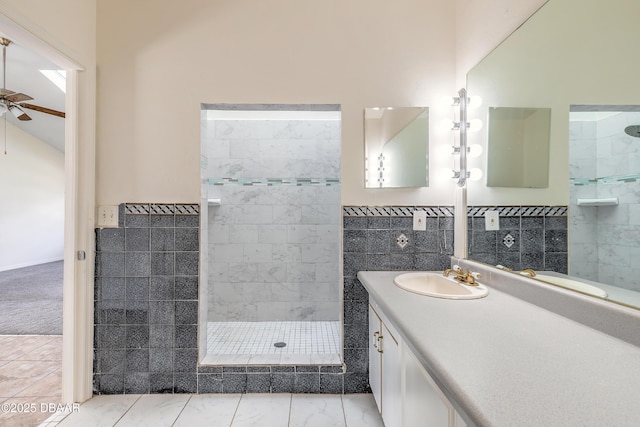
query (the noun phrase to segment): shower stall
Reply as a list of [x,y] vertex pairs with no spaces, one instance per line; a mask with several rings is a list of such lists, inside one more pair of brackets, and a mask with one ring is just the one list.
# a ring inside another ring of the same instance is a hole
[[204,104],[202,112],[201,190],[203,210],[201,248],[202,287],[206,295],[206,308],[201,304],[201,347],[206,346],[205,363],[224,364],[339,364],[341,344],[340,222],[341,218],[340,175],[341,122],[339,105],[250,105]]
[[640,124],[640,111],[636,106],[597,107],[581,106],[571,110],[569,159],[570,169],[569,250],[569,266],[571,275],[616,286],[623,292],[627,290],[640,291],[640,270],[636,262],[639,256],[638,243],[640,236],[640,141],[636,126]]

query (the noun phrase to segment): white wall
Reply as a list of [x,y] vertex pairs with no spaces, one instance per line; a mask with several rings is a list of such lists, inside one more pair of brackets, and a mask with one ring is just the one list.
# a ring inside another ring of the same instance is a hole
[[[126,201],[199,202],[200,103],[336,103],[342,105],[342,204],[453,204],[451,180],[435,181],[430,188],[382,190],[364,188],[363,108],[374,106],[434,106],[443,96],[455,94],[455,3],[437,0],[402,0],[391,2],[364,0],[315,2],[291,0],[246,0],[224,1],[185,0],[178,5],[171,1],[139,1],[109,0],[98,3],[99,120],[97,156],[97,204],[114,204]],[[448,121],[452,110],[446,106],[429,109],[432,120]],[[451,142],[449,133],[435,128],[431,141]],[[450,164],[450,160],[433,157],[431,170]]]
[[538,9],[549,0],[456,0],[456,82],[459,87],[466,87],[466,74],[472,68],[515,30]]
[[[28,134],[7,122],[8,155],[0,154],[0,242],[0,271],[8,270],[63,259],[64,208],[64,153]],[[0,130],[5,122],[0,121]]]

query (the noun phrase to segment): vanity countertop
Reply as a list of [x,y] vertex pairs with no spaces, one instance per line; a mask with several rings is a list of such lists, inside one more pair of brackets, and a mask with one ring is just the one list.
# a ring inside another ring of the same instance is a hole
[[451,300],[419,295],[401,289],[393,284],[393,278],[402,272],[384,272],[360,271],[357,277],[423,365],[466,419],[479,426],[637,426],[640,419],[640,348],[552,312],[499,291],[488,285],[489,293],[485,298],[470,300]]

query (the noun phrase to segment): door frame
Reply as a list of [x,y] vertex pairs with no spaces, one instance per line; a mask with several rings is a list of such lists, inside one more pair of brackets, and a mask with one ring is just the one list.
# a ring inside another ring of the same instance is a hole
[[14,42],[46,58],[66,71],[67,83],[65,102],[65,182],[64,247],[63,322],[62,376],[62,399],[63,403],[82,402],[92,397],[93,351],[93,295],[95,247],[94,241],[95,183],[95,122],[96,96],[95,69],[86,70],[81,63],[64,53],[71,50],[60,42],[52,39],[51,35],[8,6],[0,4],[0,30]]

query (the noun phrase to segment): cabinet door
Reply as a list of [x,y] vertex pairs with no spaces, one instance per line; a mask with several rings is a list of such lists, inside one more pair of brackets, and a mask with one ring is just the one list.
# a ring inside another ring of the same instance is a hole
[[385,324],[382,322],[382,337],[380,346],[382,351],[382,388],[381,392],[382,408],[382,417],[386,427],[401,427],[402,423],[402,409],[401,354],[400,347],[397,340],[391,333]]
[[409,349],[403,350],[403,361],[405,365],[405,395],[403,412],[404,416],[404,425],[408,426],[417,427],[421,426],[428,427],[448,427],[455,426],[455,413],[448,401],[424,369],[411,353]]
[[381,389],[381,372],[381,354],[378,350],[378,343],[381,332],[381,320],[371,306],[369,306],[369,346],[368,350],[369,356],[369,383],[379,411],[381,412],[382,408]]

